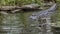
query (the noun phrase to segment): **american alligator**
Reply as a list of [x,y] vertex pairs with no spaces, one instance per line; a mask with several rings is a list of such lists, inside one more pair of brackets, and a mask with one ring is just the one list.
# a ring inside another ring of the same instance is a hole
[[46,17],[50,17],[56,13],[56,11],[55,11],[57,8],[57,4],[55,2],[49,9],[37,12],[38,13],[33,13],[29,18],[33,20],[35,20],[39,18],[39,17],[43,17],[41,18],[45,17],[48,18]]
[[[30,19],[30,21],[38,21],[39,22],[38,26],[39,27],[43,28],[42,29],[42,33],[45,34],[49,34],[47,33],[52,34],[51,29],[51,21],[50,23],[51,16],[55,15],[57,7],[57,4],[55,2],[49,9],[41,11],[34,13],[29,17]],[[45,21],[46,22],[43,21],[44,19]],[[41,20],[43,22],[40,22]],[[39,20],[40,20],[40,21],[39,21]]]

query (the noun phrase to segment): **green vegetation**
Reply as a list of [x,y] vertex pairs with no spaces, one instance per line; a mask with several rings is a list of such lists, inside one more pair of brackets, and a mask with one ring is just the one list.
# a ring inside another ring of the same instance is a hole
[[19,6],[27,4],[34,3],[34,2],[40,4],[41,4],[42,0],[0,0],[0,5],[19,5]]
[[[40,5],[43,5],[43,3],[44,1],[43,0],[0,0],[0,6],[10,6],[11,4],[12,6],[22,6],[22,5],[31,4],[31,3],[36,3]],[[19,17],[20,17],[20,19],[23,25],[25,26],[23,28],[25,28],[28,29],[29,28],[30,29],[29,25],[30,26],[30,23],[28,23],[28,18],[31,15],[32,12],[28,12],[27,13],[25,12],[25,13],[22,12],[22,13],[19,14],[20,16]],[[56,18],[56,20],[57,22],[56,22],[57,24],[60,25],[60,0],[57,0],[57,4],[58,4],[58,9],[57,9],[57,13],[56,16],[53,16],[54,19]],[[0,15],[0,24],[3,18],[4,15]],[[35,34],[37,34],[36,32]],[[11,16],[10,16],[11,19]],[[13,16],[13,15],[12,15]],[[14,18],[14,17],[13,17]]]

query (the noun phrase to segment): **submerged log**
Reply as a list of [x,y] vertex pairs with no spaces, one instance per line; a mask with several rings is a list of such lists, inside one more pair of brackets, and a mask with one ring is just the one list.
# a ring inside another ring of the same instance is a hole
[[0,6],[0,11],[2,11],[12,13],[20,12],[21,10],[25,12],[28,11],[34,11],[43,9],[39,7],[41,6],[37,4],[31,4],[27,5],[24,5],[20,7],[18,6]]
[[19,6],[0,6],[0,10],[4,11],[7,10],[12,10],[20,8]]
[[5,14],[9,13],[13,13],[17,11],[20,11],[21,10],[19,6],[0,6],[0,13]]
[[21,7],[23,8],[37,8],[41,7],[37,4],[28,4],[30,5],[25,5]]
[[35,10],[38,10],[40,7],[40,5],[36,4],[28,4],[30,5],[25,5],[20,8],[25,11],[26,11],[30,10],[28,11],[33,10],[31,11]]
[[20,7],[18,6],[0,6],[0,10],[10,10],[19,9],[23,9],[28,10],[29,8],[29,10],[33,9],[37,9],[41,7],[37,4],[28,4],[30,5],[25,5]]
[[20,7],[18,6],[0,6],[0,11],[8,11],[18,9],[25,10],[23,11],[30,10],[36,10],[41,9],[39,5],[37,4],[28,4],[30,5],[25,5]]

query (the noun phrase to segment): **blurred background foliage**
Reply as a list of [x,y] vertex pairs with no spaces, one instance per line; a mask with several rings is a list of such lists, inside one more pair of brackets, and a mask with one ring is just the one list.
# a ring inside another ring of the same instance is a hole
[[19,6],[27,4],[36,3],[40,4],[44,1],[40,0],[0,0],[0,5],[18,5]]
[[[43,0],[0,0],[0,6],[20,6],[33,3],[36,3],[42,6],[44,2]],[[51,17],[56,21],[55,22],[57,21],[58,22],[60,22],[60,0],[56,0],[58,5],[57,12],[56,16]],[[55,19],[56,19],[57,20],[55,20]]]
[[[36,3],[42,6],[44,3],[44,1],[42,0],[0,0],[0,6],[20,6],[33,3]],[[27,13],[29,12],[25,13],[21,13],[19,17],[20,17],[21,21],[24,25],[24,27],[28,28],[29,26],[29,24],[26,19],[27,19],[28,16],[32,14],[32,12]],[[51,19],[55,21],[55,23],[57,23],[60,27],[60,0],[57,0],[58,8],[57,7],[57,12],[56,16],[51,17],[53,18],[54,19]],[[0,19],[0,23],[3,18],[1,17],[2,15],[0,17],[1,21]],[[10,15],[10,17],[11,17],[11,16]],[[55,19],[56,19],[57,20],[55,20]],[[7,20],[6,19],[6,21],[7,21]]]

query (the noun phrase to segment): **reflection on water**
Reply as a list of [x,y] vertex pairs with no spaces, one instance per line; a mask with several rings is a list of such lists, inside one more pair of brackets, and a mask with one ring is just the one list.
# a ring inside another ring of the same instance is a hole
[[[37,34],[39,30],[39,27],[37,27],[39,23],[36,21],[32,21],[32,22],[28,20],[30,19],[28,19],[33,12],[26,12],[24,13],[18,13],[10,14],[10,13],[6,15],[7,14],[3,15],[0,15],[0,16],[4,18],[0,18],[1,20],[0,19],[1,25],[0,23],[1,28],[0,26],[1,31],[0,34],[21,34],[21,33],[24,34],[34,34],[32,33]],[[5,33],[3,33],[3,32],[4,32]]]
[[5,15],[0,15],[4,17],[2,21],[1,27],[2,25],[2,30],[8,32],[7,34],[19,34],[19,33],[21,30],[21,28],[19,28],[19,23],[21,22],[20,19],[20,14],[19,13],[15,14],[11,14]]

